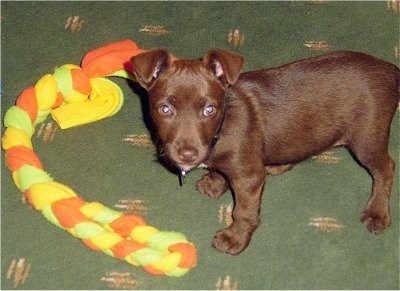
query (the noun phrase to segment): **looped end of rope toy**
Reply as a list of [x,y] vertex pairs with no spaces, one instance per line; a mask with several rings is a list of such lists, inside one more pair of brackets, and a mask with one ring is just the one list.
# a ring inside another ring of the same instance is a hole
[[9,108],[4,117],[5,132],[2,137],[2,146],[5,151],[7,165],[11,172],[15,185],[24,193],[27,200],[33,208],[41,212],[47,220],[78,238],[89,248],[123,260],[135,266],[140,266],[150,274],[180,277],[196,266],[197,254],[195,246],[181,233],[168,231],[160,231],[155,227],[147,225],[146,221],[138,215],[126,214],[113,210],[97,202],[88,203],[81,198],[70,188],[55,181],[44,169],[39,157],[34,153],[31,138],[34,132],[35,126],[43,122],[49,114],[56,120],[60,127],[64,129],[96,121],[116,114],[123,104],[123,94],[119,86],[104,77],[113,76],[132,78],[132,69],[129,61],[131,57],[146,51],[141,49],[131,40],[124,40],[101,47],[88,53],[82,60],[82,67],[70,64],[61,66],[52,74],[45,75],[32,87],[25,89],[17,99],[16,105]]
[[122,106],[124,97],[120,88],[113,82],[104,78],[94,78],[89,80],[92,90],[88,98],[82,101],[77,101],[64,104],[52,110],[51,115],[55,121],[59,124],[60,128],[64,129],[88,123],[94,122],[117,113]]
[[51,114],[62,129],[68,128],[96,121],[113,115],[118,112],[123,103],[124,96],[118,85],[111,81],[102,77],[109,76],[115,76],[127,78],[132,78],[132,68],[129,61],[130,57],[146,51],[138,48],[134,42],[129,40],[124,40],[101,47],[88,53],[82,60],[82,67],[69,64],[64,65],[56,69],[53,75],[47,75],[37,82],[36,87],[38,87],[39,97],[41,101],[40,95],[51,96],[51,98],[46,98],[47,103],[58,99]]

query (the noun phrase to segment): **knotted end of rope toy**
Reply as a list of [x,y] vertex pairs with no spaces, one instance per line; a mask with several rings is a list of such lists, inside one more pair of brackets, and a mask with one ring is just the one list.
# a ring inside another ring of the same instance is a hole
[[139,49],[133,41],[128,40],[112,43],[89,52],[83,59],[81,63],[81,67],[70,64],[63,65],[56,69],[53,75],[45,75],[35,86],[35,92],[37,96],[39,104],[39,108],[48,107],[48,103],[53,104],[52,116],[57,122],[62,129],[68,128],[96,121],[113,115],[118,112],[122,105],[124,96],[118,85],[103,77],[110,76],[114,76],[128,78],[132,78],[132,68],[129,61],[132,56],[145,52],[147,50]]

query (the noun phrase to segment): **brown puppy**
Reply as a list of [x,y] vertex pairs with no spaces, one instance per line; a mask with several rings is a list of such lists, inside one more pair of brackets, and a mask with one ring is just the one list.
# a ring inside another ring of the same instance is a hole
[[395,164],[388,154],[388,144],[391,122],[399,102],[399,70],[396,66],[365,54],[353,52],[336,52],[265,70],[244,73],[240,74],[244,61],[243,57],[233,53],[216,49],[208,52],[201,61],[193,60],[176,60],[165,50],[154,50],[131,58],[137,79],[148,92],[151,113],[161,144],[160,154],[185,175],[189,171],[200,166],[206,166],[210,171],[197,183],[197,188],[201,193],[217,198],[229,188],[233,191],[235,199],[232,224],[227,228],[220,230],[213,239],[213,246],[220,251],[236,255],[246,248],[260,220],[260,205],[266,174],[278,174],[290,169],[295,164],[338,144],[345,145],[373,177],[372,194],[360,218],[371,232],[380,233],[390,224],[389,200],[391,192]]

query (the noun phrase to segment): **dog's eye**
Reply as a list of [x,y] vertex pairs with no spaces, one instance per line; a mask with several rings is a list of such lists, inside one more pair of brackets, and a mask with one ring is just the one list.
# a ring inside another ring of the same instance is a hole
[[172,114],[172,110],[170,106],[165,104],[163,105],[161,105],[159,109],[160,114],[163,115],[168,116]]
[[216,113],[216,109],[215,106],[211,105],[207,105],[204,109],[203,112],[204,116],[210,117],[211,116],[215,114]]

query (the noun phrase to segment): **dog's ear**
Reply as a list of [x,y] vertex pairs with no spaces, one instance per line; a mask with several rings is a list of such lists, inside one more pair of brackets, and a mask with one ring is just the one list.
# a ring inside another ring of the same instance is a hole
[[203,59],[204,65],[210,69],[216,77],[222,81],[224,85],[230,85],[234,84],[237,80],[240,74],[243,67],[244,61],[244,57],[238,54],[218,49],[214,49],[207,52]]
[[156,49],[135,56],[131,58],[131,62],[133,66],[135,76],[137,80],[145,89],[149,89],[152,84],[159,76],[163,71],[171,65],[172,61],[172,57],[168,51],[163,49]]

